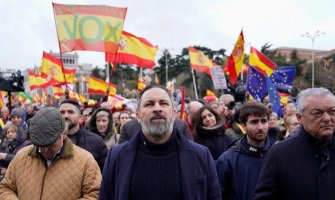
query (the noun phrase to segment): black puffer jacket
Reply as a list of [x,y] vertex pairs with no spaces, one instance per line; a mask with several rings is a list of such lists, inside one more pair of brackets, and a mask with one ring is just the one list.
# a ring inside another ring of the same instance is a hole
[[212,155],[214,160],[217,160],[218,158],[227,148],[233,141],[229,136],[225,135],[225,131],[223,125],[221,124],[210,128],[209,128],[201,126],[196,128],[196,134],[194,140],[194,141],[207,147],[210,151],[211,155]]
[[103,169],[108,150],[106,145],[101,137],[85,129],[81,126],[77,132],[71,135],[68,135],[72,142],[78,146],[88,151],[92,154],[94,158],[97,162],[102,172]]

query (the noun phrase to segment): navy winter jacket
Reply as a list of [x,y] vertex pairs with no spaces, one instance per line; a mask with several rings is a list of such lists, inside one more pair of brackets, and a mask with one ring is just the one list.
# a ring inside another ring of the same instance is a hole
[[256,186],[257,182],[262,166],[265,155],[271,146],[269,139],[268,138],[265,145],[263,148],[257,147],[252,146],[248,144],[246,136],[245,136],[240,139],[232,146],[225,152],[221,155],[217,161],[216,169],[217,169],[218,176],[221,189],[222,199],[237,200],[250,200],[253,198],[254,190]]

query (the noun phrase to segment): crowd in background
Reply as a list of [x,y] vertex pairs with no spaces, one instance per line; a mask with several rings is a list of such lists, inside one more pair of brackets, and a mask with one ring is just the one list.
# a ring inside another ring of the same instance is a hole
[[[182,110],[180,95],[174,95],[175,120],[173,126],[177,130],[188,140],[192,141],[208,148],[212,158],[216,163],[216,167],[222,198],[227,199],[253,199],[257,182],[260,175],[264,160],[270,149],[286,140],[294,137],[307,125],[301,125],[301,120],[297,116],[305,110],[297,111],[297,103],[290,99],[283,107],[283,116],[278,116],[271,108],[271,104],[252,101],[238,101],[230,94],[223,94],[220,98],[204,99],[194,101],[186,100],[185,108],[185,115],[179,114]],[[96,161],[102,172],[109,149],[128,141],[141,130],[142,123],[137,110],[129,108],[125,105],[117,106],[107,102],[99,102],[95,105],[87,106],[70,99],[63,99],[56,107],[68,125],[68,132],[67,137],[76,145],[90,152]],[[33,103],[21,104],[15,103],[15,107],[10,110],[5,106],[1,108],[0,123],[0,156],[1,180],[6,174],[6,170],[18,151],[31,143],[29,131],[30,121],[41,107],[31,104]],[[263,199],[259,192],[258,199]],[[330,110],[329,115],[334,115]]]

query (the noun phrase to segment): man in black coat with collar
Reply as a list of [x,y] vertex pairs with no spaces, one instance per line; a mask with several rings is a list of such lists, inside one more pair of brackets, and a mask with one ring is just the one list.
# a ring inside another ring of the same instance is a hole
[[288,139],[273,146],[267,155],[255,191],[255,200],[296,200],[300,199],[309,200],[335,200],[335,139],[334,135],[335,127],[335,97],[327,88],[310,88],[300,92],[297,98],[297,117],[301,124],[298,130]]

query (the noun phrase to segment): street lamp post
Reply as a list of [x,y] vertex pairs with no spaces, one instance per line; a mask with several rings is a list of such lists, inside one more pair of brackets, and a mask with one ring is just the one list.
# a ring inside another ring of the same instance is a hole
[[166,88],[168,85],[168,66],[167,53],[168,53],[167,50],[164,52],[165,56],[165,62],[166,76]]
[[317,32],[313,34],[313,35],[308,32],[307,32],[304,34],[302,34],[302,37],[306,37],[310,39],[311,39],[312,43],[312,88],[314,88],[314,42],[317,37],[323,34],[325,34],[325,32],[323,32],[317,31]]

